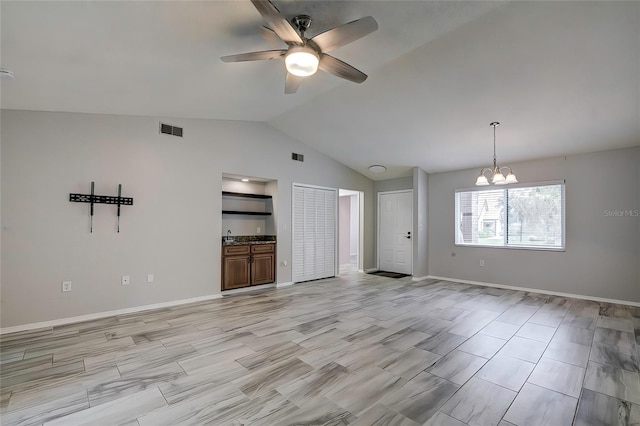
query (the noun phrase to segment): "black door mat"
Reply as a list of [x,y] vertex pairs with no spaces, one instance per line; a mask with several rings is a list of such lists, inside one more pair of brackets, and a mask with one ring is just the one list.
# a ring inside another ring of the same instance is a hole
[[375,272],[370,272],[369,274],[382,276],[392,278],[402,278],[410,276],[411,275],[405,274],[392,272],[382,271],[377,271]]

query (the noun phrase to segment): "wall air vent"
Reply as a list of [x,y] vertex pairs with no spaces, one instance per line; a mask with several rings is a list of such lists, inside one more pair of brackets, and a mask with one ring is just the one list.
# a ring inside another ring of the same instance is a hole
[[301,161],[299,162],[304,162],[304,154],[292,153],[292,160]]
[[183,136],[183,128],[163,123],[160,123],[160,133],[165,134],[181,137]]

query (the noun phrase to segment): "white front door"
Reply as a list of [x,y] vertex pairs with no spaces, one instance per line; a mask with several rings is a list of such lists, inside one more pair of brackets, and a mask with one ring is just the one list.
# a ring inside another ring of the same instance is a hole
[[412,274],[413,220],[412,216],[413,206],[413,195],[412,190],[404,191],[383,192],[379,193],[378,215],[378,270],[408,274]]

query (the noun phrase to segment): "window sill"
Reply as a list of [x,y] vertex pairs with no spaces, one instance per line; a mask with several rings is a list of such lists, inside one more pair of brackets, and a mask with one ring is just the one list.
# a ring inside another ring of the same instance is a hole
[[545,251],[558,252],[566,252],[566,247],[557,247],[531,246],[502,246],[490,245],[468,244],[454,243],[455,246],[459,247],[482,248],[506,249],[521,250]]

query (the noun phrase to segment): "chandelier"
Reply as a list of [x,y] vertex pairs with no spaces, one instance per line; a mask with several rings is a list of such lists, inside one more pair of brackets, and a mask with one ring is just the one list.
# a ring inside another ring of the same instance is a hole
[[[501,185],[509,184],[518,182],[516,177],[511,168],[507,166],[501,167],[497,166],[496,151],[496,128],[501,123],[497,122],[493,122],[489,124],[493,129],[493,168],[486,167],[482,169],[476,181],[475,185],[480,186],[484,186],[492,184]],[[505,177],[504,171],[509,171]],[[489,175],[485,174],[489,171]]]

